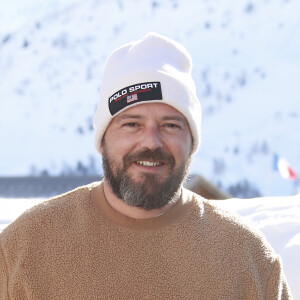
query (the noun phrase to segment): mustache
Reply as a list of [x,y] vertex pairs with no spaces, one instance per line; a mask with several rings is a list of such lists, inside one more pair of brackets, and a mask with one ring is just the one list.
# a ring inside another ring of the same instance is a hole
[[151,149],[146,149],[146,150],[131,154],[127,154],[123,159],[123,163],[126,170],[127,169],[131,163],[136,161],[147,160],[158,161],[169,164],[172,168],[175,166],[175,160],[173,156],[160,149],[150,150]]

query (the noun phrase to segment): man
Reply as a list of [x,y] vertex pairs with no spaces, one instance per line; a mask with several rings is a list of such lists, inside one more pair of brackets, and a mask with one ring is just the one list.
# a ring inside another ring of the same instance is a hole
[[191,72],[191,59],[184,47],[174,41],[156,34],[148,34],[141,40],[122,46],[113,52],[106,63],[99,104],[95,118],[95,145],[103,158],[104,180],[99,183],[93,183],[47,201],[26,212],[1,233],[0,272],[0,299],[219,299],[291,299],[280,259],[261,235],[243,223],[238,218],[214,206],[204,199],[184,189],[182,185],[188,173],[192,157],[199,147],[201,110]]

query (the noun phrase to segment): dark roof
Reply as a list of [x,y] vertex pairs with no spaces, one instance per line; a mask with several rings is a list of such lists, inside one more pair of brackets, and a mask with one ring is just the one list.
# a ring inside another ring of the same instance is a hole
[[[99,176],[62,176],[58,177],[44,176],[42,177],[4,177],[0,178],[0,197],[7,198],[23,198],[50,197],[61,194],[76,188],[96,181],[100,181],[103,177]],[[199,175],[192,175],[185,185],[189,189],[207,199],[225,199],[230,196],[222,191],[203,177]]]
[[43,197],[49,197],[61,194],[76,188],[77,187],[93,182],[103,179],[99,176],[65,176],[55,177],[45,176],[43,177],[4,177],[0,178],[0,197],[10,198],[14,198]]

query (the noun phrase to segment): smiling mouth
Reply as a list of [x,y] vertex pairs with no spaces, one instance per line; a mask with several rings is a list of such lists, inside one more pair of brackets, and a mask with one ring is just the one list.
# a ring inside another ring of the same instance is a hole
[[155,167],[160,166],[164,164],[163,162],[147,161],[136,161],[136,164],[147,167]]

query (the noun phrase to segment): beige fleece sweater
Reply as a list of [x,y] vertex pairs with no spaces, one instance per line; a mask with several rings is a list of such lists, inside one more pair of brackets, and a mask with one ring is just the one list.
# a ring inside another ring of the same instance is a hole
[[4,230],[0,236],[0,300],[25,299],[45,300],[72,299],[84,300],[93,299],[219,299],[291,299],[279,258],[261,235],[243,223],[236,217],[219,209],[200,197],[184,189],[182,199],[167,213],[156,218],[145,220],[132,219],[120,214],[111,208],[106,201],[101,183],[95,183],[80,188],[40,204],[26,212]]

